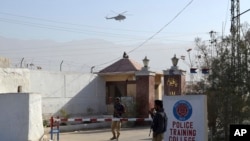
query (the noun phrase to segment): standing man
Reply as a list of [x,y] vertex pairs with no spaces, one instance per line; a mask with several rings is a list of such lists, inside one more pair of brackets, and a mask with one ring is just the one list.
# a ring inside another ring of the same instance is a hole
[[165,112],[164,113],[163,102],[160,100],[155,100],[154,103],[154,108],[149,111],[149,113],[150,113],[153,120],[153,122],[151,126],[151,128],[153,132],[153,137],[152,141],[163,141],[164,135],[165,130],[166,132],[167,126],[167,116]]
[[[114,108],[114,112],[113,117],[116,118],[122,118],[122,114],[125,113],[125,108],[123,104],[121,102],[120,98],[118,97],[115,98]],[[109,139],[111,140],[118,139],[120,135],[121,122],[120,120],[118,121],[112,121],[111,128],[113,136],[113,137]]]

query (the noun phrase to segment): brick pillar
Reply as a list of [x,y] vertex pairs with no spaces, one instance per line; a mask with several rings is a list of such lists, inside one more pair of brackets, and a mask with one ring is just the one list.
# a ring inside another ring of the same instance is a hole
[[143,70],[136,73],[136,107],[137,117],[140,118],[147,118],[149,117],[148,110],[154,106],[155,94],[155,73]]
[[175,95],[184,95],[185,93],[185,84],[186,86],[185,77],[185,71],[181,70],[177,69],[179,68],[172,67],[171,69],[164,71],[164,95],[172,96]]

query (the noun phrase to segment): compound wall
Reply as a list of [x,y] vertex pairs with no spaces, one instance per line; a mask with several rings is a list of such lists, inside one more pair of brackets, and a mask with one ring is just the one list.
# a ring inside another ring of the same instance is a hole
[[22,86],[22,92],[35,93],[41,94],[42,98],[42,112],[44,116],[48,117],[52,115],[60,116],[63,112],[66,115],[73,115],[78,116],[96,114],[102,114],[108,111],[107,110],[105,102],[105,83],[103,79],[99,77],[95,74],[89,73],[77,73],[61,72],[57,72],[38,70],[32,70],[19,68],[19,69],[4,68],[0,68],[0,93],[12,93],[17,92],[18,86]]
[[34,92],[41,93],[43,97],[43,111],[44,115],[48,115],[48,116],[52,113],[59,116],[63,112],[70,115],[74,116],[78,116],[94,114],[101,114],[106,112],[105,97],[105,84],[103,80],[95,74],[69,73],[52,72],[30,71],[30,91]]

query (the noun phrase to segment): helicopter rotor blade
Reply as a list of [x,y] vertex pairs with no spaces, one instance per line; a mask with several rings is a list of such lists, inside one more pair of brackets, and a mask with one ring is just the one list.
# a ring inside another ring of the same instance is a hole
[[116,14],[123,14],[127,12],[128,11],[121,12],[123,13],[118,13],[112,10],[110,11]]
[[119,13],[113,11],[112,9],[111,11],[112,13],[117,14]]
[[123,14],[127,12],[128,11],[125,11],[121,13],[119,14]]

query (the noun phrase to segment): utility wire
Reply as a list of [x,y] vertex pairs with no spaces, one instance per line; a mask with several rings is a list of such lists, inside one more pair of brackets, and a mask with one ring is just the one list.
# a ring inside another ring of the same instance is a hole
[[128,39],[130,39],[129,36],[131,35],[125,34],[120,34],[114,33],[102,32],[90,30],[82,29],[78,28],[74,28],[59,26],[49,25],[43,24],[32,22],[26,22],[17,20],[2,18],[0,18],[0,22],[5,22],[15,24],[29,26],[40,28],[54,30],[62,31],[66,32],[81,33],[79,34],[91,35],[89,34],[105,36],[119,37],[119,36],[124,38],[126,35]]
[[[39,24],[28,22],[22,23],[19,21],[15,21],[7,19],[2,18],[1,20],[6,22],[10,22],[15,23],[22,24],[26,25],[25,24],[29,25],[34,26],[45,28],[52,29],[60,30],[74,32],[79,32],[79,29],[76,30],[75,28],[69,28],[53,26],[43,25],[45,24]],[[161,32],[170,24],[187,8],[193,1],[194,0],[191,0],[183,9],[174,16],[172,20],[171,20],[166,24],[158,31],[141,43],[140,45],[133,49],[128,52],[129,53],[133,52],[137,49],[141,47],[156,36],[158,34]],[[21,16],[19,17],[34,19],[39,20],[43,20],[49,22],[55,22],[57,21],[47,20],[36,18],[31,17],[16,15],[11,15],[14,16]],[[95,66],[101,66],[117,60],[121,58],[119,57],[117,58],[112,60],[105,63],[103,63]],[[77,24],[68,23],[64,23],[62,24],[68,24],[75,25]],[[1,13],[4,14],[10,15],[12,14],[6,13]],[[80,33],[87,32],[85,31],[80,31]],[[56,22],[59,23],[63,23],[61,22]]]
[[227,24],[228,15],[229,9],[229,4],[230,0],[228,0],[226,11],[225,24],[224,22],[222,34],[224,34],[221,36],[224,36],[225,29]]
[[[19,15],[10,13],[2,12],[0,10],[0,15],[5,15],[14,17],[18,17],[14,19],[16,20],[11,19],[1,18],[0,21],[10,23],[18,24],[22,25],[26,25],[30,26],[31,23],[34,27],[37,23],[33,23],[25,21],[19,21],[15,19],[20,18],[24,18],[24,19],[42,22],[51,23],[67,25],[80,27],[96,29],[108,30],[121,31],[133,32],[140,33],[150,33],[154,31],[136,30],[128,29],[112,28],[111,28],[96,26],[81,24],[67,22],[63,22],[52,20],[40,18],[28,16]],[[40,26],[35,26],[41,28],[53,29],[57,28],[56,30],[62,29],[64,28],[69,29],[65,27],[61,27],[49,25],[44,25]],[[53,28],[47,28],[51,26]],[[76,31],[79,30],[80,29],[76,29]],[[71,31],[71,32],[75,32],[75,31]],[[40,25],[40,23],[37,24]],[[42,27],[45,26],[47,27]],[[71,29],[73,29],[72,27]],[[64,31],[63,29],[62,31]],[[23,23],[25,24],[22,24]]]
[[177,15],[173,17],[172,20],[171,20],[166,24],[158,31],[143,42],[137,47],[129,51],[128,53],[130,53],[141,47],[145,44],[152,39],[163,30],[170,24],[184,11],[193,1],[194,0],[191,0],[181,11],[176,14]]
[[[152,39],[163,30],[170,24],[184,11],[193,1],[194,0],[192,0],[179,12],[166,24],[158,31],[148,38],[138,46],[137,47],[133,49],[126,53],[128,53],[128,54],[135,51],[136,50],[141,47],[145,44]],[[121,58],[119,57],[117,58],[112,60],[98,65],[96,66],[101,66],[112,62],[117,60]]]

